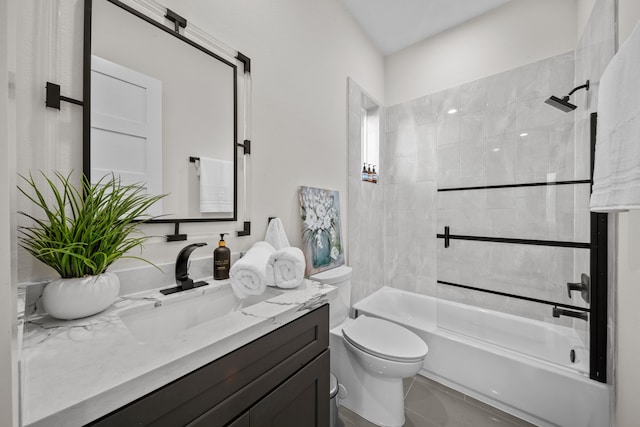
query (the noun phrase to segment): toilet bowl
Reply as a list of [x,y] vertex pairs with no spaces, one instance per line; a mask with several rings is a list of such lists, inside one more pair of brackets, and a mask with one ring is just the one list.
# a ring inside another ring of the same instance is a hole
[[404,423],[404,412],[403,379],[417,374],[422,367],[428,350],[427,346],[422,339],[404,327],[385,320],[366,316],[360,316],[354,319],[348,317],[350,298],[350,287],[351,267],[342,266],[310,277],[310,279],[338,287],[338,297],[330,303],[330,346],[331,370],[346,393],[341,393],[339,403],[372,423],[387,427],[401,427]]
[[385,320],[361,316],[355,319],[348,319],[330,331],[331,368],[346,391],[340,403],[367,420],[378,425],[388,427],[401,427],[404,423],[404,402],[403,379],[417,374],[423,365],[428,349],[423,340],[405,328]]

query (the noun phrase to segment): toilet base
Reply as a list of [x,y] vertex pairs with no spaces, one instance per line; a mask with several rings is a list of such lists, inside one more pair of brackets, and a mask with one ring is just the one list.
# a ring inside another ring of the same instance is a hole
[[[340,328],[331,329],[330,338],[331,370],[338,379],[339,383],[344,386],[346,393],[339,399],[339,403],[368,421],[380,426],[389,427],[401,427],[405,422],[404,409],[404,401],[403,378],[375,375],[365,370],[361,363],[357,361],[355,356],[345,346]],[[411,376],[418,372],[421,364],[417,364]]]

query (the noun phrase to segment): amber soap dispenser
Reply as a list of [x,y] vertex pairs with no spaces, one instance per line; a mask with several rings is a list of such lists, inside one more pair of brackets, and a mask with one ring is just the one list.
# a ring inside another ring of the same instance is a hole
[[220,233],[220,240],[217,247],[213,253],[213,274],[214,280],[219,280],[228,279],[229,275],[231,254],[230,248],[226,247],[226,243],[224,239],[224,235],[229,233]]

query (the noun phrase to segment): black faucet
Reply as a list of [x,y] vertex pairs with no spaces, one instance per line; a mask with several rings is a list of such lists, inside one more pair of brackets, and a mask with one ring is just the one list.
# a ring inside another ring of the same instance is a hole
[[199,247],[206,246],[206,243],[195,243],[185,246],[179,253],[176,260],[175,271],[175,278],[177,286],[175,287],[161,290],[160,292],[165,295],[187,290],[206,285],[207,283],[203,281],[194,282],[188,275],[188,262],[190,254]]

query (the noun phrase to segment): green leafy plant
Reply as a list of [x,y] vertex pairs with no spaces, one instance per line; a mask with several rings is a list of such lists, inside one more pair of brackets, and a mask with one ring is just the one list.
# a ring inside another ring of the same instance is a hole
[[[27,190],[18,186],[18,190],[39,208],[45,218],[41,219],[22,211],[18,213],[31,219],[35,225],[18,227],[20,245],[37,259],[56,270],[61,278],[76,278],[104,273],[113,262],[120,258],[135,258],[150,263],[142,258],[125,254],[130,250],[141,245],[148,237],[137,232],[138,223],[154,218],[144,212],[164,195],[153,196],[145,194],[142,185],[122,185],[120,179],[112,175],[105,177],[93,185],[83,176],[80,189],[71,183],[71,174],[65,176],[55,171],[55,178],[51,179],[42,173],[46,183],[41,190],[30,173],[29,178],[20,175],[27,185]],[[51,192],[53,200],[48,203],[44,190]]]

